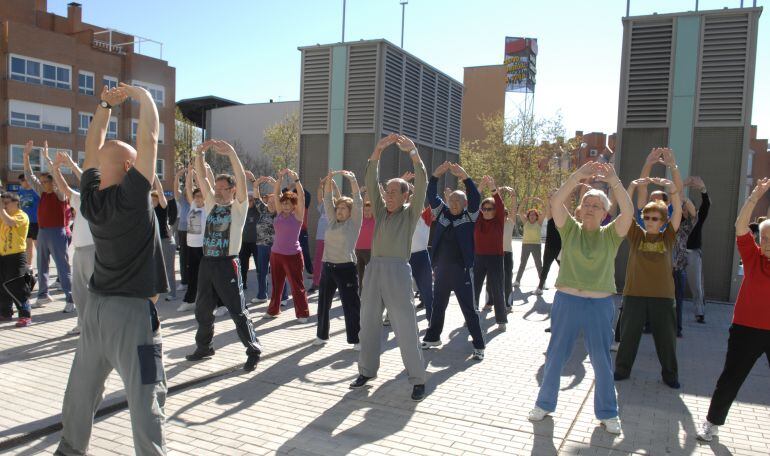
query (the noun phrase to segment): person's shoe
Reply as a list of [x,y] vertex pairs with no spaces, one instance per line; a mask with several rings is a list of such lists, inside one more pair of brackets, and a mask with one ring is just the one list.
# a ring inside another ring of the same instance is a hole
[[618,417],[614,417],[607,419],[601,420],[601,424],[603,425],[605,429],[608,433],[617,435],[621,434],[621,425],[620,421]]
[[79,335],[81,332],[81,330],[79,326],[75,326],[75,327],[67,332],[67,335]]
[[711,442],[714,436],[718,435],[718,430],[719,426],[711,423],[707,420],[704,420],[697,432],[696,437],[699,440],[707,442]]
[[172,301],[176,299],[176,296],[166,295],[164,299],[168,302]]
[[437,347],[441,345],[442,344],[441,340],[436,340],[438,341],[425,341],[421,342],[421,348],[424,350],[430,349],[432,347]]
[[542,289],[538,287],[534,292],[534,294],[539,296],[543,294],[543,290]]
[[355,343],[352,348],[353,348],[354,351],[360,352],[361,348],[360,347],[360,343]]
[[280,303],[280,307],[286,307],[288,304],[288,299],[284,300],[283,299]]
[[362,388],[366,385],[368,381],[376,377],[367,377],[363,375],[359,375],[349,386],[350,389],[357,389]]
[[329,340],[319,338],[317,337],[312,343],[313,346],[318,346],[325,345],[328,341]]
[[643,333],[646,334],[651,334],[652,332],[652,330],[650,326],[645,326],[643,329]]
[[492,307],[492,303],[488,301],[488,302],[485,303],[484,309],[485,311],[491,309]]
[[536,406],[528,413],[528,420],[532,422],[538,422],[543,420],[547,416],[551,414],[551,413],[537,406]]
[[617,352],[619,347],[619,342],[612,341],[614,342],[611,343],[610,350],[612,352]]
[[622,375],[617,372],[616,371],[613,375],[614,380],[617,381],[622,381],[627,379],[631,376],[627,375]]
[[314,286],[311,287],[311,288],[307,290],[307,295],[313,294],[317,292],[319,290]]
[[177,291],[184,291],[186,289],[186,285],[179,283],[181,284],[177,285]]
[[273,319],[278,318],[278,314],[273,315],[266,312],[263,314],[263,318],[266,319]]
[[76,311],[74,302],[66,302],[63,311],[63,313],[71,313]]
[[228,309],[225,307],[218,307],[213,311],[214,316],[222,316],[227,314],[228,313]]
[[423,384],[419,385],[415,385],[413,386],[413,390],[411,395],[411,399],[416,402],[422,401],[424,399],[425,395],[425,386],[426,385]]
[[484,349],[474,349],[473,351],[472,358],[473,360],[477,360],[480,361],[484,359]]
[[26,327],[31,325],[32,321],[30,317],[20,317],[17,321],[15,325],[17,327]]
[[518,288],[520,287],[520,283],[519,281],[515,281],[513,284],[513,287]]
[[251,372],[255,370],[258,362],[259,362],[260,358],[260,354],[258,353],[252,353],[254,354],[249,354],[245,363],[243,367],[243,370],[247,372]]
[[415,307],[416,310],[419,310],[424,309],[425,306],[424,305],[421,301],[420,303],[418,303]]
[[668,386],[673,389],[680,389],[681,387],[680,382],[679,384],[678,380],[672,380],[668,381],[664,379],[663,382]]
[[53,299],[49,296],[39,296],[35,302],[31,307],[34,308],[39,308],[46,304],[53,302]]
[[701,315],[700,315],[696,317],[696,322],[701,324],[705,324],[705,316]]
[[683,334],[682,331],[677,331],[677,333],[676,337],[679,338],[683,338]]
[[512,306],[506,306],[506,313],[509,314],[513,312],[513,310]]
[[297,323],[302,324],[303,324],[307,323],[308,319],[309,318],[303,317],[299,317],[301,318],[297,318]]
[[266,298],[258,298],[256,297],[251,299],[251,303],[259,304],[267,302],[269,300]]
[[203,350],[196,349],[192,354],[185,356],[186,360],[191,361],[198,361],[211,358],[215,354],[215,350],[212,348],[208,348]]
[[507,324],[505,323],[498,323],[497,325],[498,329],[502,332],[505,332],[507,329]]
[[549,328],[545,328],[544,331],[544,332],[549,333],[551,333],[551,327],[547,327]]
[[391,324],[389,318],[385,318],[383,321],[383,326],[391,326]]
[[177,309],[178,312],[184,312],[188,311],[196,309],[195,308],[195,303],[193,303],[183,302]]

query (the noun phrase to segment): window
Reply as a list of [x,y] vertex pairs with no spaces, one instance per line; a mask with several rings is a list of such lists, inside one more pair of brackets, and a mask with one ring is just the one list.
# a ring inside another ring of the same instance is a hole
[[[10,158],[9,162],[11,171],[23,172],[24,168],[23,153],[25,145],[14,144],[10,146]],[[43,147],[33,147],[33,148],[30,154],[30,164],[33,172],[39,172],[48,171],[48,166],[42,158]],[[60,151],[71,155],[71,151],[68,149],[60,149],[49,147],[49,156],[53,159],[56,153]],[[66,174],[70,173],[69,168],[62,168],[62,172]]]
[[158,143],[159,144],[164,144],[164,140],[165,130],[164,125],[163,123],[159,123]]
[[95,77],[93,72],[80,71],[78,76],[79,92],[89,95],[94,95],[94,91]]
[[[135,142],[137,137],[138,125],[139,122],[138,119],[131,119],[131,133],[130,138],[131,142]],[[165,129],[163,123],[159,123],[158,144],[164,144],[164,139]]]
[[56,132],[61,132],[66,133],[70,132],[71,116],[71,110],[67,108],[11,99],[9,100],[10,126],[40,129]]
[[143,82],[137,80],[133,80],[132,84],[143,88],[149,91],[153,99],[158,106],[164,106],[164,98],[165,90],[163,86],[155,84]]
[[70,79],[71,67],[69,66],[18,55],[11,54],[11,73],[10,78],[18,81],[36,84],[40,84],[61,89],[71,89],[71,83]]
[[85,158],[85,152],[83,151],[78,151],[77,156],[77,162],[78,166],[82,169]]
[[87,132],[93,117],[93,115],[89,113],[79,112],[79,121],[78,134],[85,136]]
[[596,157],[598,154],[598,150],[596,149],[590,149],[589,154],[590,157]]
[[107,139],[117,139],[118,137],[118,121],[117,117],[112,116],[110,119],[106,136]]
[[165,160],[163,159],[157,159],[156,164],[156,173],[157,175],[159,180],[163,180],[164,178],[165,166]]
[[104,75],[103,78],[103,86],[105,86],[109,89],[117,88],[118,84],[118,80],[116,77]]

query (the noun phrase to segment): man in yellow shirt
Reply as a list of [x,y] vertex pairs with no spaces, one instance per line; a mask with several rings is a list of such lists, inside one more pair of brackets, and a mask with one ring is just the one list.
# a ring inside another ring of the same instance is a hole
[[30,306],[28,301],[31,291],[25,276],[28,270],[26,255],[26,240],[29,227],[29,219],[25,212],[21,210],[19,196],[15,193],[7,192],[2,194],[2,209],[0,209],[0,278],[0,321],[10,321],[13,313],[12,304],[16,305],[19,315],[16,327],[25,327],[31,324]]

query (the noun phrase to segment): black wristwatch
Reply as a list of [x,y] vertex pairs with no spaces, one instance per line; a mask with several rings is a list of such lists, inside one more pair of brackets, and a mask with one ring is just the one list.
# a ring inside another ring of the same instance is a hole
[[111,109],[112,107],[109,103],[104,100],[100,100],[99,105],[100,106],[103,108],[107,109]]

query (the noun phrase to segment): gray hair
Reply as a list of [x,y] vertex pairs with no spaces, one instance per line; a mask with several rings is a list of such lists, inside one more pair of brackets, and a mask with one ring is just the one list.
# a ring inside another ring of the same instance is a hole
[[463,202],[467,202],[467,196],[464,191],[458,190],[454,190],[456,191],[451,192],[449,196],[450,197],[454,195],[455,195],[460,198]]
[[762,231],[766,229],[770,229],[770,219],[766,219],[768,220],[765,220],[759,224],[758,229],[761,236]]
[[595,197],[599,198],[604,209],[604,211],[609,211],[611,204],[609,199],[607,195],[603,191],[596,189],[589,189],[583,196],[581,200],[581,206],[586,199],[586,198],[591,197]]
[[408,193],[410,189],[409,184],[408,182],[403,179],[399,178],[392,178],[386,182],[386,186],[394,182],[398,183],[400,186],[401,193]]

